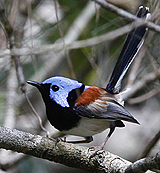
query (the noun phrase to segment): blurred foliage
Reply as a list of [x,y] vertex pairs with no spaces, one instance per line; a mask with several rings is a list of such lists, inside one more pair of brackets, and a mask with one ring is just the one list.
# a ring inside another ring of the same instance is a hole
[[[72,50],[69,51],[69,57],[73,66],[73,71],[68,64],[67,57],[67,53],[63,54],[61,59],[60,52],[49,51],[42,54],[26,56],[25,55],[20,57],[21,63],[26,80],[34,79],[40,82],[49,77],[59,75],[71,77],[73,72],[74,72],[78,80],[87,84],[93,84],[101,87],[105,87],[116,61],[126,35],[111,41],[95,46]],[[18,8],[26,18],[26,22],[22,31],[22,47],[29,47],[44,46],[48,44],[53,44],[59,42],[69,29],[85,7],[89,1],[83,0],[71,0],[73,1],[62,0],[58,1],[44,0],[38,1],[33,0],[29,1],[20,1]],[[101,35],[125,25],[128,21],[104,9],[99,9],[95,14],[88,22],[86,26],[78,37],[78,40],[84,40],[96,36]],[[16,91],[19,95],[15,98],[16,106],[16,124],[16,128],[34,133],[39,133],[39,128],[37,120],[33,114],[24,97],[20,90],[20,84]],[[11,172],[26,173],[36,172],[40,173],[51,172],[75,172],[75,170],[58,164],[52,164],[42,160],[29,157],[20,164]],[[8,72],[10,70],[12,61],[9,56],[4,58],[0,58],[0,67],[1,71],[0,76],[0,125],[3,125],[3,121],[5,117],[5,109],[7,88]],[[117,1],[118,5],[128,11],[135,13],[139,5],[144,4],[145,6],[149,5],[153,11],[157,4],[153,1],[136,1],[132,0],[127,2],[122,0],[121,3]],[[160,61],[159,50],[159,34],[153,34],[153,38],[147,39],[146,46],[159,66]],[[35,108],[41,116],[45,114],[44,106],[37,91],[27,86],[28,93]],[[152,63],[149,60],[149,56],[146,55],[143,59],[137,73],[137,81],[142,78],[149,72],[153,71]],[[0,4],[6,11],[6,16],[11,19],[11,11],[16,0],[12,1],[8,0],[6,1],[1,1]],[[8,44],[4,31],[1,26],[0,31],[0,48],[5,49]],[[148,84],[143,91],[138,92],[135,97],[145,93],[154,88],[159,87],[159,80],[155,80],[154,84]],[[143,107],[148,105],[148,101],[137,104],[137,106],[130,105],[131,108],[136,107],[140,110],[144,110]],[[136,159],[136,155],[139,150],[131,156],[125,152],[124,156],[131,160]],[[146,111],[135,113],[141,120]],[[157,107],[160,105],[158,93],[154,98],[156,101]],[[21,21],[21,16],[13,16],[15,21],[17,20]],[[126,86],[128,79],[128,73],[124,81],[123,86]],[[145,142],[150,140],[150,137],[143,135]],[[146,131],[141,129],[141,132],[137,132],[136,134],[139,138],[141,133]],[[154,119],[155,121],[159,120],[155,114]],[[121,146],[125,146],[128,142],[124,142]],[[56,15],[57,13],[59,21],[57,23]],[[134,145],[134,140],[131,134],[132,141]],[[56,10],[55,6],[56,2],[58,4]],[[126,138],[130,139],[130,133]],[[42,117],[46,123],[46,118]],[[134,146],[138,146],[136,141]],[[18,14],[18,10],[14,12]],[[121,152],[120,148],[117,152]],[[57,61],[56,57],[60,58]],[[156,109],[158,113],[159,108]],[[76,171],[77,173],[83,171]],[[53,20],[48,21],[50,18]],[[142,113],[141,116],[138,114]],[[127,132],[123,135],[125,136]]]

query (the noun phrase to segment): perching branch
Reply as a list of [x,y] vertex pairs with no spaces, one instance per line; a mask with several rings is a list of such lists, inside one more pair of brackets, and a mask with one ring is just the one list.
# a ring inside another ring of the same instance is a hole
[[[29,155],[35,156],[36,157],[45,159],[63,164],[71,167],[75,167],[81,169],[92,172],[111,172],[124,173],[126,169],[127,171],[134,170],[135,164],[138,169],[142,170],[141,167],[142,164],[139,165],[139,163],[145,164],[145,170],[150,169],[157,168],[155,169],[160,169],[159,165],[160,161],[160,154],[158,154],[153,158],[149,158],[138,161],[133,164],[130,162],[113,154],[103,150],[98,152],[96,156],[92,158],[89,158],[93,150],[86,147],[80,146],[73,144],[66,143],[61,141],[56,144],[56,140],[43,137],[39,135],[35,135],[28,133],[16,130],[16,129],[12,130],[4,127],[0,127],[0,147],[5,149],[23,153]],[[144,171],[144,166],[143,169]]]
[[108,152],[103,151],[99,152],[97,156],[93,158],[89,159],[89,157],[92,153],[92,149],[89,149],[85,147],[80,146],[62,142],[61,141],[56,144],[56,140],[24,132],[16,130],[12,130],[8,128],[2,127],[0,127],[0,148],[3,148],[19,152],[41,158],[56,162],[61,163],[68,166],[82,169],[93,172],[98,172],[102,171],[103,172],[108,171],[115,172],[119,170],[122,170],[118,172],[121,172],[125,169],[131,164],[130,162],[123,159],[118,156],[112,154]]

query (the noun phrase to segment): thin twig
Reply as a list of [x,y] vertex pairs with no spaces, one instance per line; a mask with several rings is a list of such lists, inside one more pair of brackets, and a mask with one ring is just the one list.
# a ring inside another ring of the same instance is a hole
[[148,155],[151,150],[156,144],[160,138],[160,129],[158,132],[148,144],[145,148],[141,155],[139,159],[143,158],[147,156],[148,156]]
[[159,68],[156,72],[152,72],[147,74],[148,75],[143,76],[143,78],[138,81],[133,85],[132,85],[130,90],[128,92],[124,93],[123,98],[123,100],[127,100],[137,92],[142,89],[148,84],[155,81],[155,80],[160,79],[160,70]]
[[27,94],[25,93],[27,92],[24,93],[27,101],[33,112],[36,116],[39,122],[41,129],[46,132],[46,136],[49,137],[49,132],[43,125],[41,117],[39,116],[37,112],[34,108],[31,102],[30,103],[30,99],[29,99]]
[[114,30],[102,35],[93,37],[88,39],[77,41],[73,41],[75,40],[70,41],[71,38],[68,39],[70,40],[67,40],[68,36],[66,37],[65,35],[65,48],[63,43],[56,43],[52,45],[41,46],[32,48],[28,48],[14,49],[14,51],[13,53],[8,50],[1,51],[0,56],[1,58],[10,55],[24,55],[22,56],[34,54],[36,55],[45,53],[49,51],[55,51],[57,52],[62,51],[65,49],[69,50],[74,49],[79,49],[81,48],[94,46],[108,41],[111,41],[118,38],[119,37],[124,35],[131,31],[133,29],[140,26],[144,25],[145,21],[142,21],[138,22],[136,21],[132,23],[124,26],[120,28]]
[[134,98],[129,99],[128,102],[130,104],[137,104],[147,100],[148,99],[149,99],[159,93],[160,93],[160,88],[155,88],[157,89],[154,89],[145,94],[144,94],[141,96]]
[[73,79],[77,79],[76,76],[75,72],[74,71],[73,64],[70,57],[69,52],[65,47],[66,47],[65,43],[64,34],[61,22],[60,22],[58,14],[58,1],[56,0],[54,1],[55,7],[55,11],[57,22],[60,35],[60,36],[62,40],[65,51],[65,55],[67,62],[71,75],[71,76]]
[[[130,13],[120,8],[119,8],[116,6],[104,0],[91,0],[97,3],[103,7],[104,8],[108,10],[117,14],[117,15],[125,18],[132,21],[135,20],[135,21],[139,21],[139,22],[143,20]],[[145,21],[146,26],[151,29],[156,30],[154,31],[160,32],[160,26],[153,23],[149,21]]]
[[155,72],[157,71],[158,65],[156,61],[148,49],[147,51],[148,56],[149,54],[149,59],[151,63],[152,67]]
[[[15,122],[15,115],[16,103],[15,98],[17,98],[17,89],[18,85],[17,84],[17,80],[15,70],[15,64],[14,64],[12,56],[10,57],[11,61],[10,67],[9,74],[7,82],[7,86],[6,103],[6,110],[5,114],[6,114],[4,121],[4,126],[7,126],[11,128],[14,128]],[[0,19],[0,20],[3,26],[4,32],[5,32],[8,43],[9,50],[10,49],[12,49],[14,44],[13,37],[13,27],[12,27],[10,22],[8,18],[8,16],[6,16],[6,14],[5,10],[0,8],[0,14],[1,12]]]
[[3,125],[7,127],[14,128],[15,126],[16,109],[16,99],[18,96],[17,92],[18,84],[17,78],[16,75],[15,67],[12,62],[11,64],[8,77],[6,87],[7,87],[6,94],[6,101],[5,105],[6,103],[5,112],[5,116],[4,120]]
[[0,18],[0,23],[7,39],[8,41],[7,49],[8,48],[12,48],[11,44],[12,46],[12,43],[13,40],[12,39],[13,29],[5,13],[5,10],[1,8],[0,9],[0,15],[1,13]]

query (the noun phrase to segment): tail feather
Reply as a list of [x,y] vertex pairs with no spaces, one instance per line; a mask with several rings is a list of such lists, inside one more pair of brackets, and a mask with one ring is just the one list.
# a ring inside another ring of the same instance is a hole
[[[145,26],[143,26],[139,27],[134,29],[129,33],[128,34],[121,51],[118,59],[114,68],[113,72],[111,76],[108,84],[106,88],[106,90],[110,93],[119,93],[119,91],[121,87],[121,81],[123,78],[130,65],[134,59],[136,55],[141,47],[143,43],[143,41],[142,39],[147,29]],[[149,15],[149,9],[148,7],[144,8],[141,6],[138,11],[136,15],[137,17],[147,19]]]

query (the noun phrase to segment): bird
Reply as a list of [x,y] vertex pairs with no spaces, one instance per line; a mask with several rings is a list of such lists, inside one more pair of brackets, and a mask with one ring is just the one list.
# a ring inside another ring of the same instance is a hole
[[[140,124],[126,109],[124,106],[124,102],[122,96],[124,91],[120,92],[122,80],[128,69],[141,47],[143,43],[143,38],[148,28],[145,26],[141,26],[136,28],[129,32],[125,40],[121,51],[106,88],[102,88],[97,86],[89,85],[85,85],[79,81],[68,78],[67,77],[57,76],[52,77],[40,83],[35,81],[27,81],[27,83],[37,88],[41,94],[43,100],[45,104],[47,117],[52,126],[65,134],[79,136],[84,137],[84,140],[74,141],[67,141],[65,142],[80,143],[88,143],[93,141],[93,135],[100,133],[109,128],[109,132],[104,141],[99,146],[95,146],[93,156],[99,151],[103,149],[106,143],[114,131],[116,127],[125,127],[123,121]],[[136,14],[137,17],[146,20],[148,19],[150,15],[148,7],[140,6]]]

